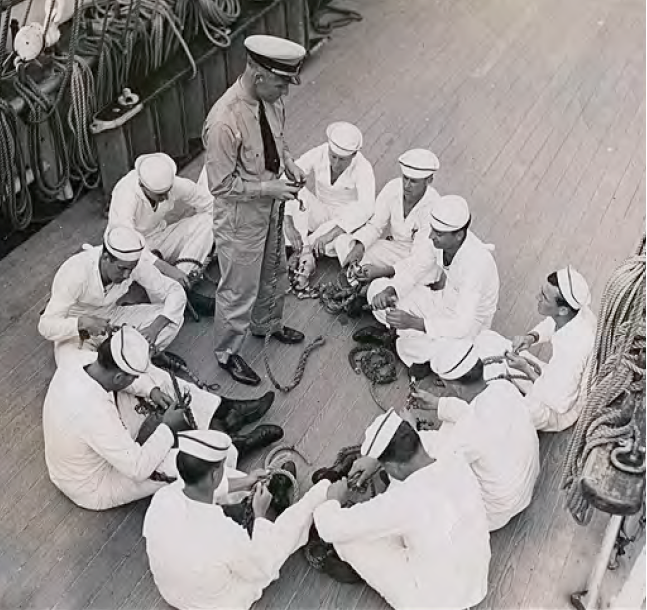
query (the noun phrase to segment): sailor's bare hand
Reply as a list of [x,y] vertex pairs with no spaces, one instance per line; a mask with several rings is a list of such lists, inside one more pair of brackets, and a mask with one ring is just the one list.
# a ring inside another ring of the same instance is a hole
[[178,282],[185,290],[189,288],[190,283],[188,275],[173,265],[161,260],[157,260],[155,265],[163,275]]
[[172,397],[171,397],[160,389],[159,387],[156,387],[151,390],[149,397],[151,401],[161,408],[168,409],[174,406],[175,402]]
[[386,321],[389,326],[398,330],[413,329],[424,332],[424,319],[399,309],[392,309],[387,312],[386,317]]
[[285,231],[286,237],[292,246],[297,252],[301,252],[303,245],[303,241],[302,237],[296,228],[294,224],[293,218],[290,216],[285,216]]
[[306,175],[302,169],[291,159],[285,160],[285,172],[289,179],[295,183],[300,184],[305,183],[306,179]]
[[440,398],[431,393],[418,388],[410,394],[415,401],[415,408],[428,411],[437,411]]
[[84,331],[91,337],[104,335],[108,334],[110,327],[109,321],[105,319],[93,316],[80,316],[77,323],[79,332]]
[[174,433],[176,433],[190,429],[190,427],[186,420],[184,410],[180,409],[168,409],[163,416],[162,423],[166,424]]
[[388,277],[392,275],[392,268],[377,265],[368,263],[362,266],[363,273],[362,280],[366,282],[370,282],[378,278],[384,277]]
[[268,479],[270,475],[269,471],[265,469],[253,469],[245,478],[245,482],[247,489],[252,487],[260,482]]
[[369,456],[363,456],[358,458],[354,461],[349,473],[349,478],[354,481],[356,486],[361,487],[373,476],[377,473],[380,467],[380,464],[378,460]]
[[266,486],[261,483],[257,483],[253,491],[252,504],[253,513],[256,518],[262,518],[266,515],[272,500],[272,495]]
[[[365,251],[364,245],[360,241],[353,246],[344,262],[343,266],[349,266],[355,263],[360,263],[364,255]],[[361,279],[364,279],[364,275],[362,273]]]
[[392,286],[389,286],[374,297],[371,305],[374,310],[383,310],[394,306],[397,302],[397,294],[395,290]]
[[435,291],[440,291],[444,289],[446,284],[446,280],[447,278],[446,273],[442,270],[440,278],[436,281],[428,285],[429,289]]
[[282,201],[290,200],[295,198],[301,189],[298,185],[289,183],[283,180],[275,179],[263,183],[263,190],[265,195],[274,199]]
[[343,477],[342,479],[330,485],[327,491],[327,500],[335,500],[342,504],[345,502],[348,494],[348,482],[346,477]]
[[514,354],[513,352],[506,352],[505,354],[506,362],[509,366],[524,373],[530,377],[530,379],[534,381],[541,373],[541,367],[536,363],[521,355]]
[[512,351],[515,354],[528,349],[536,342],[535,335],[525,334],[527,335],[515,336],[512,341]]

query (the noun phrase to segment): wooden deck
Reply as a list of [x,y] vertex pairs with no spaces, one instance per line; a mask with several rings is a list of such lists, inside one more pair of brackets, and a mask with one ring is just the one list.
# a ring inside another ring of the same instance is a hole
[[[470,201],[474,217],[473,230],[494,244],[503,287],[494,328],[508,335],[524,330],[537,319],[534,297],[538,284],[551,271],[570,261],[592,281],[596,303],[609,273],[632,250],[644,227],[645,181],[645,3],[638,0],[356,0],[365,21],[340,30],[306,66],[302,85],[289,96],[289,141],[297,154],[323,141],[325,125],[334,120],[353,120],[365,133],[365,155],[374,163],[379,187],[397,173],[396,157],[409,147],[430,147],[442,161],[436,185],[441,193],[459,193]],[[104,226],[99,202],[88,197],[0,262],[0,447],[0,607],[4,609],[165,609],[149,573],[140,529],[147,502],[97,514],[76,508],[49,483],[43,459],[41,404],[54,367],[51,347],[40,339],[36,327],[55,270],[84,242],[97,242]],[[588,528],[577,527],[563,508],[557,485],[568,434],[542,436],[542,472],[533,505],[492,537],[491,589],[481,608],[568,608],[568,595],[582,586],[606,523],[602,515]],[[321,310],[317,302],[288,299],[287,322],[313,336],[324,332],[328,342],[314,356],[301,385],[291,394],[279,397],[268,418],[285,426],[287,442],[296,444],[314,466],[330,462],[339,447],[355,442],[377,411],[364,380],[354,375],[345,360],[355,322],[345,326]],[[363,586],[339,585],[311,570],[298,553],[284,566],[281,579],[270,587],[255,607],[297,610],[308,608],[375,609],[388,607],[373,591]],[[256,393],[231,384],[217,371],[210,350],[210,322],[187,323],[173,349],[184,356],[203,378],[222,381],[224,394],[246,396]],[[300,350],[274,345],[271,356],[280,377],[288,378]],[[378,392],[383,403],[403,398],[407,387],[402,380]],[[244,352],[260,372],[260,342],[250,338]],[[608,574],[606,597],[629,565],[624,558],[618,571]],[[190,177],[197,177],[199,162],[185,170]],[[302,468],[304,481],[313,467]]]

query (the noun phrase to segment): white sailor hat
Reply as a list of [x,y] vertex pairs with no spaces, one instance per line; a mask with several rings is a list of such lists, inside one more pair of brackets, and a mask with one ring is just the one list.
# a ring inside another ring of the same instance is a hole
[[578,310],[584,307],[589,307],[591,300],[590,289],[584,277],[570,265],[557,272],[558,287],[564,299],[573,309]]
[[145,246],[145,240],[141,234],[131,228],[122,226],[114,226],[107,229],[104,235],[103,243],[106,250],[114,257],[120,260],[128,262],[138,261],[140,258]]
[[146,340],[135,328],[128,326],[124,326],[111,337],[110,342],[110,348],[113,359],[120,370],[131,375],[138,376],[145,373],[148,369],[150,364],[150,346]]
[[212,430],[192,430],[188,431],[183,431],[178,433],[178,447],[180,452],[190,455],[208,462],[217,463],[226,459],[230,447],[232,443],[231,438],[223,432]]
[[442,338],[436,342],[430,362],[430,366],[435,373],[441,378],[447,380],[455,380],[460,378],[474,368],[479,360],[479,356],[473,341],[466,339]]
[[425,149],[411,149],[402,154],[398,159],[403,175],[413,179],[422,179],[430,176],[439,169],[439,161],[436,155],[430,151]]
[[299,74],[306,52],[305,48],[294,42],[283,38],[267,35],[252,35],[245,39],[244,44],[250,57],[260,66],[277,75],[285,78],[294,84],[300,84]]
[[339,156],[344,157],[350,156],[361,149],[363,141],[362,132],[354,125],[347,122],[336,122],[329,125],[326,131],[329,146],[333,153]]
[[379,459],[393,438],[403,420],[392,407],[385,414],[378,416],[365,432],[365,438],[360,449],[361,455]]
[[135,162],[135,169],[137,170],[140,183],[150,192],[156,194],[166,194],[173,186],[177,171],[177,167],[172,158],[164,153],[153,153],[139,156]]
[[465,199],[456,195],[447,195],[435,199],[430,211],[431,221],[431,225],[436,231],[443,232],[451,232],[459,230],[465,227],[468,223],[470,219],[470,213],[468,205]]

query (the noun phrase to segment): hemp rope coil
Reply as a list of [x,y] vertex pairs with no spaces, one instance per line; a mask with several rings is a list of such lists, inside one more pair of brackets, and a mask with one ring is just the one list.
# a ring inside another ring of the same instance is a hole
[[[623,263],[609,278],[603,294],[594,350],[588,371],[588,379],[582,388],[583,408],[570,441],[565,460],[561,484],[567,495],[566,503],[576,522],[582,525],[589,524],[593,514],[593,508],[585,497],[581,488],[581,478],[587,458],[596,447],[612,444],[621,444],[611,451],[610,459],[616,468],[627,469],[617,461],[618,452],[629,446],[637,447],[642,435],[635,422],[636,409],[644,409],[645,391],[645,378],[644,359],[646,343],[645,338],[645,239],[644,235],[636,254]],[[628,394],[632,400],[620,402],[620,407],[611,406],[621,397]]]

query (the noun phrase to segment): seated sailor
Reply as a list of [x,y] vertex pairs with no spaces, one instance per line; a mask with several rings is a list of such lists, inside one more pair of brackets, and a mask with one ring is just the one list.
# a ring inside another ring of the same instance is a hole
[[501,365],[484,365],[473,342],[466,339],[443,339],[438,342],[430,366],[443,382],[449,396],[439,398],[431,393],[419,390],[414,394],[419,409],[433,410],[442,424],[439,430],[420,431],[422,442],[429,454],[436,457],[447,451],[460,453],[470,465],[479,482],[491,531],[501,528],[514,516],[525,509],[530,504],[540,468],[538,437],[528,411],[523,404],[523,398],[513,383],[506,379],[497,379],[497,370],[484,373],[484,369]]
[[[133,230],[125,227],[112,227],[106,231],[102,246],[88,247],[64,262],[54,277],[50,299],[40,318],[38,329],[44,338],[54,342],[57,365],[67,356],[73,355],[79,346],[94,349],[107,334],[109,328],[127,324],[138,328],[147,340],[161,350],[167,348],[182,327],[186,296],[180,285],[160,272],[144,252],[145,242],[143,237]],[[135,281],[144,290],[150,303],[129,304],[130,291]]]
[[[172,381],[167,373],[150,365],[148,343],[135,329],[125,326],[100,345],[97,352],[81,352],[77,360],[57,369],[46,394],[43,410],[43,427],[46,463],[52,482],[77,505],[91,510],[105,510],[151,495],[165,483],[150,478],[155,473],[177,478],[174,468],[175,453],[172,449],[177,431],[189,429],[189,419],[200,429],[217,428],[234,434],[235,447],[231,449],[230,464],[235,466],[237,457],[281,439],[283,432],[279,426],[263,425],[244,435],[238,433],[241,428],[263,416],[272,404],[274,396],[271,392],[257,400],[241,401],[218,397],[181,380],[176,380],[181,393],[190,393],[190,417],[185,409],[174,408]],[[163,413],[150,423],[139,399]]]
[[369,273],[373,280],[400,261],[410,256],[415,235],[421,230],[426,231],[428,227],[430,206],[439,195],[431,185],[435,175],[439,168],[439,161],[433,153],[424,149],[412,149],[401,155],[399,161],[401,176],[388,182],[377,196],[374,214],[366,224],[351,235],[340,236],[340,240],[346,239],[352,247],[344,265],[359,263],[363,266],[370,265],[376,268]]
[[[526,394],[524,401],[530,412],[537,430],[546,431],[561,431],[573,425],[579,416],[582,406],[581,388],[588,363],[594,348],[596,332],[596,318],[590,308],[590,291],[585,278],[570,265],[548,276],[538,295],[538,312],[546,318],[526,335],[515,337],[512,342],[511,352],[507,354],[508,367],[522,371],[531,378],[532,385],[520,381],[520,389]],[[547,364],[523,351],[531,347],[546,342],[551,342],[552,355]]]
[[314,191],[304,187],[299,193],[298,198],[287,202],[286,206],[285,227],[286,242],[301,254],[301,263],[306,265],[311,273],[314,269],[314,257],[337,256],[341,265],[347,256],[349,244],[344,236],[351,234],[364,225],[374,212],[375,200],[375,178],[371,164],[361,153],[362,135],[358,128],[346,121],[330,124],[326,132],[328,141],[302,155],[296,162],[306,175],[314,174]]
[[137,231],[144,236],[149,251],[157,251],[163,259],[156,259],[155,264],[161,272],[187,286],[188,274],[197,267],[193,261],[180,262],[176,267],[176,262],[186,258],[203,263],[213,247],[213,198],[207,186],[176,175],[176,163],[165,153],[153,153],[138,157],[135,162],[135,168],[123,177],[113,188],[109,212],[109,226],[125,226]]
[[490,554],[489,537],[485,510],[476,478],[462,457],[448,453],[435,460],[426,452],[415,429],[391,410],[376,419],[367,430],[361,449],[362,455],[378,461],[393,481],[386,491],[367,501],[348,508],[343,507],[348,491],[346,478],[332,484],[328,490],[328,501],[315,509],[315,526],[322,539],[333,544],[339,557],[350,564],[354,570],[396,610],[420,608],[464,609],[478,604],[486,595]]
[[[251,501],[252,521],[244,527],[234,511],[227,511],[227,495],[222,494],[223,483],[230,492],[232,479],[226,480],[225,462],[230,441],[226,434],[212,431],[180,432],[177,467],[182,479],[155,494],[145,516],[143,532],[152,574],[162,597],[175,608],[185,610],[221,608],[243,610],[250,608],[270,583],[278,578],[280,568],[292,553],[306,543],[314,509],[324,501],[329,482],[323,481],[311,488],[299,501],[285,509],[273,522],[267,519],[273,498],[271,490],[274,479],[267,485],[260,481],[254,485]],[[250,483],[255,484],[253,472]]]
[[391,269],[390,276],[371,281],[367,293],[367,299],[372,306],[375,318],[393,330],[371,327],[357,331],[353,337],[360,342],[373,342],[397,334],[397,353],[406,366],[428,362],[434,343],[442,337],[460,338],[467,337],[472,338],[491,325],[498,301],[499,279],[495,261],[491,253],[492,246],[486,245],[469,230],[471,218],[467,203],[462,197],[451,195],[434,199],[430,213],[431,232],[419,231],[414,241],[411,256],[398,262]]

